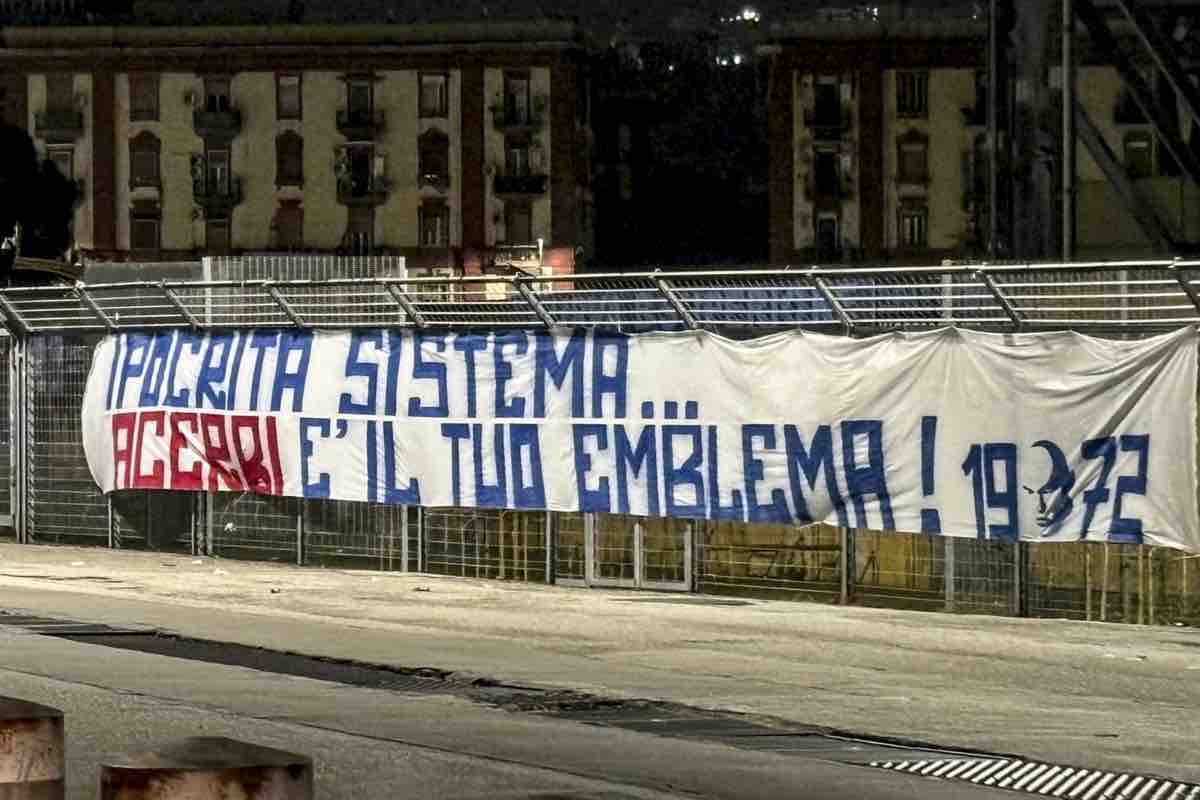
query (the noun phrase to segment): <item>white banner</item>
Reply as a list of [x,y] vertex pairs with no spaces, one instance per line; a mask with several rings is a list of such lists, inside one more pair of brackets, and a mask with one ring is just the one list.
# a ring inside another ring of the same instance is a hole
[[949,329],[860,340],[795,332],[740,343],[707,333],[629,335],[588,331],[437,334],[394,330],[318,332],[263,330],[208,335],[186,331],[109,336],[96,349],[82,410],[87,461],[100,488],[228,491],[399,504],[604,512],[762,522],[826,522],[842,526],[1006,540],[1139,542],[1200,552],[1196,481],[1197,331],[1190,328],[1142,341],[1108,341],[1067,333],[1000,335]]

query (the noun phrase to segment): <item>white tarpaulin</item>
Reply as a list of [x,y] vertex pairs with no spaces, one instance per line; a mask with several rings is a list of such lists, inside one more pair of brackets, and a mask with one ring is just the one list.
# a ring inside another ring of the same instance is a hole
[[96,350],[82,411],[87,461],[100,488],[230,491],[400,504],[591,511],[768,522],[823,521],[843,526],[999,539],[1136,542],[1200,551],[1196,482],[1197,331],[1191,328],[1141,341],[1107,341],[1069,333],[1002,335],[948,329],[859,340],[795,332],[740,343],[706,333],[628,335],[587,331],[439,334],[392,330],[318,332],[263,330],[209,335],[184,331],[108,336]]

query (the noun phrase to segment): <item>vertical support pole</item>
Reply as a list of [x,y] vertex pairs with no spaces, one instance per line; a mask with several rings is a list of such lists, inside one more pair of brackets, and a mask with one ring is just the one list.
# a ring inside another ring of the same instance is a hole
[[1156,624],[1155,605],[1155,584],[1154,579],[1155,557],[1156,548],[1152,547],[1149,549],[1147,583],[1148,607],[1148,624],[1152,625]]
[[1085,619],[1090,622],[1093,618],[1093,609],[1091,577],[1092,567],[1092,548],[1089,542],[1084,542],[1083,545],[1085,553],[1085,574],[1084,579],[1085,601]]
[[215,551],[215,535],[214,531],[215,519],[214,498],[213,494],[206,492],[204,496],[205,508],[204,543],[204,555],[211,557]]
[[306,512],[306,503],[302,498],[296,501],[298,505],[298,510],[296,516],[296,563],[299,567],[304,565],[304,519]]
[[1119,544],[1120,566],[1119,571],[1122,600],[1122,622],[1126,624],[1132,624],[1134,620],[1134,616],[1132,606],[1132,595],[1127,578],[1127,573],[1129,569],[1127,554],[1127,545]]
[[645,530],[643,524],[639,521],[634,524],[633,548],[634,564],[634,581],[635,585],[640,586],[645,582]]
[[1145,548],[1140,545],[1134,545],[1137,549],[1137,570],[1136,577],[1138,608],[1138,624],[1143,626],[1146,622],[1146,600],[1144,591],[1145,573]]
[[594,585],[595,579],[595,513],[584,513],[583,518],[584,525],[585,563],[585,580],[588,585]]
[[1011,602],[1013,616],[1023,616],[1024,610],[1025,581],[1024,577],[1025,544],[1018,540],[1014,545],[1013,586]]
[[18,463],[19,471],[18,480],[21,516],[20,540],[26,544],[36,543],[34,539],[35,531],[34,523],[35,517],[34,498],[32,488],[32,455],[35,442],[33,433],[35,420],[34,400],[30,387],[31,357],[29,352],[28,339],[22,337],[19,341],[18,383],[19,399],[20,434]]
[[9,403],[10,445],[9,460],[10,466],[9,493],[14,529],[18,543],[27,543],[26,537],[25,463],[28,446],[25,437],[25,407],[27,399],[25,393],[24,340],[14,336],[10,341],[9,354]]
[[112,499],[111,495],[105,496],[106,504],[107,530],[108,531],[107,542],[108,549],[115,549],[117,539],[114,534],[114,521]]
[[401,507],[400,511],[401,533],[401,552],[402,572],[409,573],[409,506],[406,505]]
[[989,159],[989,223],[988,252],[990,260],[995,260],[998,255],[998,232],[999,166],[998,157],[999,143],[998,138],[999,56],[999,35],[997,25],[997,0],[989,0],[988,48],[987,123],[987,139]]
[[544,515],[545,557],[545,583],[550,584],[555,584],[555,570],[556,560],[555,555],[556,543],[555,539],[554,512],[546,511]]
[[850,565],[848,559],[848,529],[843,527],[839,529],[839,558],[840,580],[840,603],[847,606],[849,599],[849,591],[850,587],[849,574]]
[[1104,622],[1107,618],[1109,571],[1110,553],[1109,545],[1106,541],[1103,546],[1103,577],[1101,589],[1101,598],[1100,621]]
[[1062,255],[1064,263],[1071,261],[1075,254],[1075,201],[1076,143],[1074,105],[1075,101],[1075,71],[1073,47],[1074,35],[1074,19],[1073,0],[1062,0],[1062,138]]
[[945,611],[951,613],[955,612],[956,606],[955,592],[956,590],[955,537],[943,537],[944,545],[944,595]]

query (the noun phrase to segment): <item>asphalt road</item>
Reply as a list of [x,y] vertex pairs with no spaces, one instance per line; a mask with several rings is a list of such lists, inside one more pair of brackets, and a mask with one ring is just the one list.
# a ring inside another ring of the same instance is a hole
[[[504,584],[459,579],[302,569],[158,555],[0,545],[0,608],[118,624],[142,624],[191,636],[398,666],[457,670],[518,682],[727,709],[860,733],[1012,753],[1087,767],[1148,772],[1185,780],[1199,780],[1200,632],[1192,630],[942,615],[774,602],[710,605],[705,599]],[[136,749],[175,735],[230,735],[316,757],[321,797],[479,797],[561,792],[569,796],[840,797],[969,797],[967,789],[822,761],[744,751],[503,711],[458,698],[380,691],[15,633],[0,626],[0,692],[61,707],[69,713],[72,797],[92,797],[95,767],[102,753]]]

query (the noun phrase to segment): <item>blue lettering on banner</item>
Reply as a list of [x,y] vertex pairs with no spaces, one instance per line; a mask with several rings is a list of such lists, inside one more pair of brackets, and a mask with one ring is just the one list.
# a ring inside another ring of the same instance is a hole
[[445,364],[440,362],[428,362],[424,360],[424,345],[428,343],[433,344],[437,352],[444,352],[446,348],[445,335],[417,334],[415,338],[413,376],[414,380],[431,380],[435,382],[437,393],[437,403],[429,406],[423,405],[419,397],[409,397],[408,417],[422,417],[445,418],[449,416],[447,389],[447,369]]
[[575,470],[580,511],[587,512],[607,513],[611,511],[610,478],[602,476],[597,479],[597,489],[589,489],[588,482],[593,465],[592,456],[588,451],[587,444],[588,439],[596,441],[596,452],[606,451],[609,445],[607,426],[600,424],[574,424],[573,429]]
[[122,346],[126,338],[125,334],[112,337],[113,345],[113,355],[111,360],[108,387],[106,395],[106,410],[113,410],[114,392],[116,385],[116,378],[118,371],[118,367],[122,358],[123,347]]
[[314,430],[318,432],[321,438],[328,439],[331,434],[331,420],[327,418],[302,418],[300,422],[300,436],[302,491],[305,498],[321,499],[330,497],[331,487],[331,481],[329,473],[322,472],[318,473],[318,479],[314,482],[310,482],[310,463],[314,450],[314,444],[309,433]]
[[360,331],[356,330],[351,333],[349,350],[344,371],[348,384],[355,379],[365,379],[365,398],[363,402],[356,402],[350,391],[342,392],[339,401],[339,414],[359,414],[372,415],[376,413],[378,375],[378,362],[374,359],[366,361],[362,360],[362,348],[364,343],[372,344],[377,355],[382,348],[384,332],[380,330]]
[[229,409],[237,409],[237,393],[240,376],[241,365],[248,337],[243,333],[236,333],[237,344],[233,358],[231,369],[231,374],[228,386],[229,395],[227,405]]
[[366,425],[367,497],[368,502],[375,503],[379,501],[378,458],[379,439],[377,434],[378,428],[377,421],[369,420]]
[[809,489],[815,489],[819,472],[824,471],[826,490],[837,516],[839,527],[849,527],[845,503],[838,487],[834,464],[832,432],[829,425],[820,426],[812,438],[807,451],[796,426],[787,424],[784,428],[785,450],[788,464],[789,478],[796,520],[802,523],[812,523],[817,521],[810,509],[801,480],[802,474]]
[[150,335],[133,333],[128,335],[126,339],[126,353],[120,377],[115,403],[117,408],[124,408],[126,387],[128,379],[141,377],[144,372],[148,358],[148,352],[151,339]]
[[[540,447],[540,429],[537,424],[509,424],[510,439],[509,446],[512,467],[511,480],[513,488],[513,506],[518,509],[538,510],[546,508],[546,497]],[[524,453],[528,453],[529,469],[527,474],[524,466]]]
[[545,331],[540,331],[535,334],[534,391],[534,416],[540,418],[546,417],[546,391],[547,377],[560,392],[570,374],[571,380],[571,417],[576,418],[584,417],[584,363],[587,335],[584,329],[576,329],[571,334],[560,357],[555,347],[556,337]]
[[474,462],[475,492],[475,505],[480,507],[503,508],[507,506],[507,487],[505,458],[504,425],[492,425],[493,451],[493,463],[497,481],[493,484],[487,484],[484,477],[483,424],[472,424],[472,438]]
[[721,487],[719,478],[718,447],[717,426],[708,426],[708,449],[707,458],[709,478],[709,509],[708,518],[718,520],[743,520],[745,515],[742,493],[738,488],[730,491],[732,502],[730,506],[723,506],[721,500]]
[[[282,397],[284,391],[290,390],[292,394],[292,412],[299,412],[303,411],[303,402],[313,338],[312,331],[286,331],[281,334],[272,399],[271,411],[281,411]],[[294,371],[288,368],[291,353],[297,353],[299,357]]]
[[659,516],[659,506],[658,468],[656,450],[656,428],[652,425],[644,426],[638,438],[636,447],[632,446],[624,425],[616,425],[615,430],[615,464],[618,489],[617,497],[619,513],[628,514],[631,510],[629,491],[629,476],[642,477],[646,484],[647,514],[651,516]]
[[764,505],[760,503],[757,490],[757,484],[764,479],[764,462],[755,454],[755,442],[760,440],[765,451],[774,451],[776,447],[776,429],[774,425],[751,424],[742,426],[742,446],[746,503],[749,522],[786,524],[792,520],[784,490],[777,488],[771,490],[771,503]]
[[466,374],[466,390],[468,410],[467,415],[471,418],[478,417],[477,400],[477,375],[475,354],[487,349],[488,343],[487,337],[478,334],[466,333],[456,336],[453,349],[462,353]]
[[1123,517],[1123,503],[1126,495],[1134,495],[1145,496],[1147,489],[1148,467],[1150,436],[1146,434],[1140,435],[1124,435],[1120,437],[1121,451],[1137,453],[1137,471],[1135,476],[1123,476],[1117,479],[1116,497],[1114,503],[1113,517],[1108,538],[1114,542],[1137,544],[1143,544],[1143,524],[1141,518]]
[[170,361],[170,356],[177,338],[176,332],[159,332],[154,335],[147,367],[144,371],[140,396],[138,405],[143,408],[160,405],[163,385],[166,380]]
[[389,416],[396,416],[398,412],[398,389],[400,365],[403,350],[404,332],[390,329],[387,333],[388,350],[387,373],[385,395],[385,413]]
[[[972,477],[977,533],[979,539],[992,539],[1006,541],[1016,541],[1019,537],[1019,527],[1017,481],[1017,449],[1014,443],[988,443],[983,445],[977,444],[972,446],[962,467],[964,474]],[[987,512],[989,508],[1006,511],[1008,521],[998,524],[989,524]],[[1005,476],[1005,485],[1003,489],[997,486],[995,476],[997,463],[1003,467]],[[1084,492],[1085,502],[1088,495]]]
[[[592,364],[592,417],[597,418],[604,418],[604,397],[611,395],[613,399],[614,417],[623,419],[626,415],[626,409],[628,374],[628,336],[622,333],[593,333]],[[611,349],[615,354],[615,365],[613,374],[608,374],[604,369],[605,353]]]
[[410,478],[407,486],[401,487],[398,482],[397,471],[397,438],[395,424],[390,421],[385,421],[382,426],[383,430],[384,469],[386,473],[384,483],[384,502],[388,504],[407,505],[420,505],[420,491],[417,477]]
[[[196,408],[208,407],[219,410],[226,410],[227,391],[214,389],[214,385],[219,385],[225,382],[230,358],[232,354],[233,333],[222,333],[209,335],[197,382]],[[214,364],[214,352],[218,356]]]
[[266,355],[268,350],[278,350],[280,332],[269,331],[254,331],[249,344],[250,348],[257,351],[255,358],[251,381],[250,410],[258,410]]
[[465,423],[442,423],[441,429],[442,436],[451,440],[452,501],[455,506],[462,506],[461,475],[461,460],[460,444],[462,440],[469,439],[471,435],[470,426]]
[[[703,476],[700,470],[703,460],[703,433],[700,425],[667,425],[662,427],[662,444],[664,475],[664,492],[668,517],[705,518],[706,508]],[[675,441],[678,437],[690,440],[691,450],[686,459],[677,467],[675,457]],[[692,503],[681,502],[676,498],[677,490],[690,486],[696,500]]]
[[[851,420],[841,423],[841,431],[843,447],[843,462],[848,494],[853,503],[859,528],[869,528],[870,524],[867,516],[865,499],[870,496],[876,496],[882,517],[883,529],[895,530],[894,516],[886,483],[882,429],[882,420]],[[856,464],[856,441],[859,436],[867,437],[867,463],[863,465]]]
[[190,407],[191,390],[186,387],[178,387],[176,382],[178,365],[185,350],[189,351],[193,354],[197,354],[202,351],[206,337],[202,333],[186,331],[180,334],[178,345],[175,349],[170,361],[166,389],[167,395],[164,401],[164,405],[177,408],[185,408]]
[[522,418],[525,414],[525,398],[518,396],[510,401],[506,399],[508,382],[513,378],[513,365],[505,359],[504,353],[505,347],[513,347],[517,355],[524,355],[528,350],[528,338],[524,332],[517,331],[498,334],[494,336],[494,366],[495,416],[499,418]]

